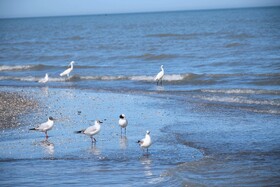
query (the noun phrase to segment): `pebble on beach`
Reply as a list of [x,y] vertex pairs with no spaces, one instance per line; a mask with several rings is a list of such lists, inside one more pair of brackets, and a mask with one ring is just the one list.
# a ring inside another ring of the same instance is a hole
[[38,102],[24,95],[19,93],[9,92],[0,92],[0,104],[1,102],[0,109],[0,129],[11,128],[12,128],[16,127],[20,125],[19,118],[22,115],[32,111],[37,108],[38,104]]

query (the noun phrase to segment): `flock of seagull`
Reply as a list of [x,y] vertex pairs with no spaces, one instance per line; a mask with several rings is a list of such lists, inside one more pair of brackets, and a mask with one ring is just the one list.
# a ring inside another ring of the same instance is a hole
[[[80,131],[75,131],[75,133],[80,134],[84,134],[90,137],[92,142],[92,143],[96,143],[96,139],[93,136],[99,133],[101,129],[101,125],[103,122],[99,120],[95,120],[94,123],[94,125],[90,126],[85,129],[79,130]],[[43,132],[45,133],[46,139],[47,140],[49,136],[48,135],[48,131],[52,129],[53,128],[55,119],[53,117],[49,117],[47,122],[45,122],[41,124],[34,128],[28,129],[31,130]],[[147,131],[145,137],[137,142],[142,149],[147,149],[147,153],[148,152],[148,148],[151,146],[152,142],[149,131]],[[124,128],[126,135],[126,128],[128,124],[128,122],[124,114],[121,114],[119,117],[119,125],[121,128],[121,135],[122,133],[122,129]]]
[[[96,139],[93,136],[99,133],[101,129],[101,125],[103,122],[99,120],[95,120],[93,125],[88,127],[88,128],[77,131],[75,131],[75,133],[88,135],[91,139],[92,143],[96,143]],[[41,124],[34,128],[29,129],[29,130],[33,130],[43,132],[45,133],[46,139],[48,139],[48,134],[47,132],[53,128],[55,119],[53,117],[49,117],[47,122]],[[147,131],[145,137],[137,142],[142,149],[146,149],[148,153],[148,148],[151,146],[152,142],[150,134],[150,131]],[[122,133],[122,129],[124,129],[126,135],[126,128],[128,124],[128,122],[125,115],[121,114],[119,117],[119,125],[121,128],[121,135]],[[157,85],[160,84],[162,85],[162,81],[164,74],[163,64],[162,66],[161,64],[161,71],[156,75],[154,80],[157,81]],[[71,61],[69,65],[70,67],[61,73],[60,74],[61,77],[65,76],[69,77],[70,73],[72,72],[73,68],[74,61]],[[46,74],[44,78],[39,80],[38,82],[41,83],[47,83],[49,79],[49,77],[47,73]]]

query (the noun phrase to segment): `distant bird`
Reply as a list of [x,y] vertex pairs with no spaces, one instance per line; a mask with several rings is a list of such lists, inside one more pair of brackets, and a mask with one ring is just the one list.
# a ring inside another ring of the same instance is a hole
[[161,70],[156,76],[154,80],[157,81],[157,85],[160,83],[162,86],[162,81],[164,74],[163,64],[162,66],[161,64]]
[[141,148],[146,148],[148,153],[148,148],[151,146],[152,142],[150,135],[150,131],[147,131],[144,139],[140,140],[139,139],[137,143],[140,145]]
[[66,69],[65,71],[60,74],[60,76],[65,76],[66,74],[68,78],[70,73],[73,69],[73,64],[76,62],[73,61],[71,62],[70,62],[69,66],[70,64],[70,68]]
[[90,137],[92,141],[92,143],[96,142],[96,140],[93,136],[97,134],[97,132],[98,134],[101,128],[101,123],[104,123],[98,120],[95,120],[94,125],[91,126],[85,129],[78,131],[74,132],[80,134],[84,134],[90,136]]
[[48,74],[46,73],[44,78],[41,79],[37,82],[42,83],[47,83],[49,79]]
[[128,124],[128,122],[124,114],[121,114],[119,117],[119,125],[121,128],[121,135],[122,133],[122,128],[124,128],[125,129],[125,133],[126,135],[126,128]]
[[30,130],[34,130],[42,132],[45,132],[46,138],[47,140],[48,138],[48,136],[47,131],[51,130],[53,128],[54,124],[54,118],[50,117],[49,117],[47,122],[41,124],[34,128],[28,129]]

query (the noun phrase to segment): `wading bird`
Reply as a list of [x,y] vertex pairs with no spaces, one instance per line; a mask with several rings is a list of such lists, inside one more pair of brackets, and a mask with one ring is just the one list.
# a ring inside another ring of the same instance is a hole
[[140,140],[139,139],[137,143],[141,146],[140,147],[144,149],[146,148],[147,150],[147,154],[148,152],[148,148],[151,146],[152,142],[150,135],[150,131],[147,131],[144,139]]
[[162,86],[162,81],[164,74],[163,64],[162,66],[161,64],[161,70],[156,76],[154,80],[157,81],[157,85],[160,83]]
[[124,128],[125,129],[125,133],[126,135],[126,128],[128,124],[128,122],[124,114],[121,114],[119,117],[119,125],[121,128],[121,135],[122,133],[122,128]]
[[73,64],[76,62],[72,61],[71,61],[69,65],[70,65],[70,68],[66,69],[65,71],[60,74],[60,76],[65,76],[66,74],[68,78],[70,73],[73,69]]
[[54,124],[54,118],[50,117],[49,117],[47,122],[41,124],[34,128],[28,129],[30,130],[34,130],[42,132],[45,132],[46,138],[47,140],[48,138],[48,136],[47,131],[51,130],[53,128]]
[[91,126],[85,129],[78,131],[74,132],[80,134],[84,134],[90,136],[90,137],[92,141],[92,143],[96,142],[96,140],[93,136],[97,134],[97,132],[98,134],[101,128],[101,123],[104,123],[98,120],[95,120],[94,125]]

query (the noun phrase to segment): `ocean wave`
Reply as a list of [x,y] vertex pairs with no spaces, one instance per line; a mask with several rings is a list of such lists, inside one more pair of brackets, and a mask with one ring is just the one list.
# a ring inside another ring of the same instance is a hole
[[137,59],[152,60],[161,60],[168,59],[177,58],[178,56],[179,55],[169,54],[152,54],[149,53],[141,55],[128,56],[125,58],[132,59]]
[[238,96],[223,96],[225,97],[219,96],[198,96],[198,98],[204,100],[212,102],[230,103],[242,104],[253,105],[265,105],[278,106],[276,107],[280,106],[280,100],[275,100],[257,99],[251,99],[246,97]]
[[215,93],[232,94],[263,94],[276,95],[280,95],[280,91],[278,90],[265,90],[249,89],[204,89],[206,90],[201,90],[201,92],[208,93]]
[[62,40],[67,40],[74,41],[83,40],[84,38],[80,36],[70,36],[72,37],[59,38]]
[[55,66],[51,66],[39,64],[37,65],[16,65],[12,66],[4,65],[0,66],[0,71],[17,71],[32,70],[41,70],[53,68]]
[[32,66],[30,65],[25,65],[21,66],[23,65],[19,65],[11,66],[4,65],[0,66],[0,71],[11,71],[18,70],[16,71],[20,70],[24,70],[32,68]]
[[192,39],[197,37],[206,36],[214,35],[216,33],[204,32],[206,33],[202,32],[204,33],[185,33],[181,34],[175,33],[166,33],[150,34],[146,35],[146,37],[159,38],[165,38],[186,39]]
[[230,43],[224,46],[227,48],[231,48],[236,47],[243,45],[245,45],[237,42],[233,42],[235,43]]
[[[234,74],[201,74],[187,73],[185,74],[168,74],[164,75],[163,80],[164,84],[175,85],[205,85],[222,84],[239,75]],[[145,82],[149,83],[154,82],[155,75],[102,75],[92,76],[86,76],[75,74],[69,77],[65,78],[58,77],[55,73],[53,74],[49,71],[50,81],[56,82],[69,81],[67,82],[86,81],[134,81]],[[234,94],[262,94],[279,95],[280,91],[276,90],[263,90],[245,89],[241,89],[235,88],[237,89],[202,89],[201,92],[208,93]],[[10,71],[15,70],[13,69],[18,68],[17,72],[18,71],[26,69],[45,70],[51,68],[57,68],[57,72],[65,68],[61,66],[53,66],[38,65],[34,66],[21,66],[17,67],[13,66],[6,68]],[[9,77],[0,77],[0,80],[18,80],[22,79],[22,81],[27,81],[31,78],[26,79],[23,77],[20,78],[11,76]],[[77,69],[104,68],[101,66],[75,66],[76,70]],[[253,75],[257,78],[257,82],[260,79],[267,79],[267,77],[272,76],[277,77],[279,75],[273,75],[269,74],[259,79],[258,76],[264,76],[262,75]],[[34,80],[39,79],[35,77]],[[249,83],[254,84],[253,81]],[[3,70],[1,71],[5,71],[4,67]],[[239,76],[244,76],[243,74]]]
[[[63,66],[55,66],[49,65],[37,64],[35,65],[11,65],[13,66],[5,65],[0,65],[0,72],[3,71],[20,71],[33,70],[37,71],[53,69],[57,68],[59,69],[63,68],[68,67],[67,65]],[[105,66],[87,66],[83,65],[79,66],[80,65],[75,65],[74,69],[87,69],[104,68],[108,68]],[[53,59],[55,58],[49,57]],[[43,58],[45,58],[44,56]],[[48,56],[47,58],[49,58]]]

